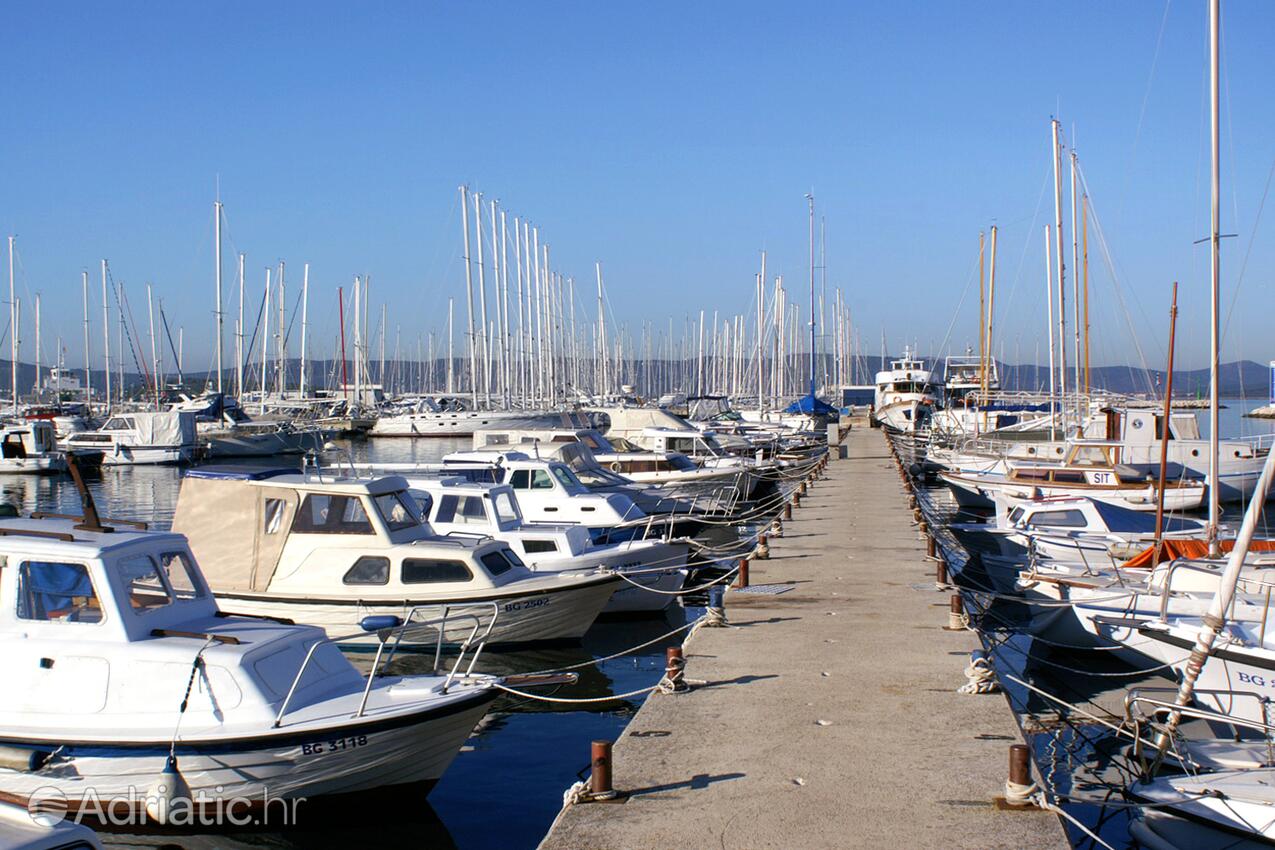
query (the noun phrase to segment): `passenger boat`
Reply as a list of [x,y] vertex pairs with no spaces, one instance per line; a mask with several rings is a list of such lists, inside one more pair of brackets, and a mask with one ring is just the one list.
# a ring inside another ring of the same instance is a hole
[[[364,678],[318,628],[220,610],[184,537],[99,518],[87,503],[85,517],[0,519],[0,630],[6,649],[0,660],[6,687],[0,690],[0,799],[23,806],[56,793],[65,799],[68,813],[172,822],[179,811],[209,816],[258,812],[270,801],[430,787],[439,779],[496,695],[495,678],[461,674],[387,676],[377,666]],[[372,620],[369,638],[382,651],[401,635],[390,620]]]
[[[423,523],[403,477],[369,479],[334,476],[331,470],[300,474],[294,469],[203,467],[189,470],[182,482],[172,528],[188,536],[217,597],[236,610],[264,616],[280,616],[321,627],[331,635],[349,633],[368,616],[394,616],[406,622],[433,616],[445,606],[454,612],[464,605],[469,618],[446,627],[445,643],[460,643],[467,639],[473,618],[490,627],[489,646],[578,640],[588,629],[622,581],[615,574],[594,569],[541,574],[530,570],[508,544],[497,540],[439,536]],[[343,642],[351,648],[366,648],[374,642],[364,639]]]
[[530,414],[526,412],[470,409],[464,400],[453,397],[424,397],[395,411],[384,413],[377,418],[368,435],[379,437],[453,437],[472,435],[477,429],[509,420],[524,419]]
[[890,367],[877,373],[875,379],[876,388],[872,417],[880,425],[890,431],[910,434],[924,430],[928,427],[931,414],[937,406],[938,399],[934,391],[934,377],[932,372],[926,368],[924,361],[912,356],[910,350],[905,349],[904,357],[890,362]]

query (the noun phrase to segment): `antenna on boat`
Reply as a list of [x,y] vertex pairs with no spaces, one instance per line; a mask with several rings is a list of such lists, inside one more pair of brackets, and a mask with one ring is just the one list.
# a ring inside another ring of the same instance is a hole
[[76,455],[68,453],[66,457],[68,469],[81,500],[83,513],[82,517],[83,522],[73,527],[78,530],[100,533],[109,533],[115,530],[102,524],[93,498],[83,479]]

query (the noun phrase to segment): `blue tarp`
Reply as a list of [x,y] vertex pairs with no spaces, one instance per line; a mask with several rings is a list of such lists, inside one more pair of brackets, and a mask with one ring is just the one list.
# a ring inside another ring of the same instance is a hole
[[812,395],[808,394],[787,407],[784,413],[795,414],[820,415],[835,419],[838,414],[837,409]]
[[[1154,533],[1155,529],[1154,513],[1136,511],[1093,499],[1094,508],[1101,515],[1110,532],[1125,533]],[[1198,520],[1178,519],[1165,516],[1164,521],[1164,532],[1175,532],[1200,530],[1204,527]]]

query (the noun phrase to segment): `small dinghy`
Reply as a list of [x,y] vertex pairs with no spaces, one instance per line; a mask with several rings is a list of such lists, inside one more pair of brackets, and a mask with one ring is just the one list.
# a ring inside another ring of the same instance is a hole
[[84,517],[0,519],[0,673],[7,684],[0,694],[0,799],[26,807],[57,795],[68,813],[128,826],[148,821],[177,826],[193,817],[245,817],[277,802],[391,789],[424,791],[438,781],[497,694],[498,679],[465,674],[482,645],[481,638],[464,646],[449,674],[385,676],[382,665],[403,635],[395,618],[374,618],[365,624],[378,648],[370,674],[362,676],[321,629],[220,611],[183,535],[147,531],[134,524],[99,520],[88,499]]

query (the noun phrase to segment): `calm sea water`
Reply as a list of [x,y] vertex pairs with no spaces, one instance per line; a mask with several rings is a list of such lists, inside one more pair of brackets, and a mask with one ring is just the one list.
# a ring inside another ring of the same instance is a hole
[[[642,699],[609,700],[582,708],[508,699],[500,699],[431,794],[406,810],[347,811],[349,825],[325,823],[321,829],[293,829],[274,833],[126,835],[107,836],[113,847],[159,846],[184,848],[408,846],[460,850],[529,850],[537,845],[561,807],[563,792],[588,764],[592,739],[616,739]],[[581,645],[485,655],[478,666],[485,672],[506,673],[563,668],[618,653],[667,633],[703,612],[673,605],[662,618],[597,623]],[[162,529],[171,525],[182,471],[169,467],[104,468],[86,479],[103,516],[147,521]],[[580,669],[580,683],[557,692],[568,697],[605,697],[650,687],[663,675],[665,647],[681,643],[677,634],[627,656]],[[430,462],[470,445],[467,438],[452,440],[370,440],[341,443],[343,451],[326,453],[325,464],[353,461]],[[68,478],[0,475],[0,498],[26,511],[80,512],[80,501]],[[424,658],[403,655],[394,663],[398,672],[424,671]],[[297,466],[300,461],[286,458],[246,463],[268,466]],[[366,665],[366,658],[355,657],[355,664]]]

